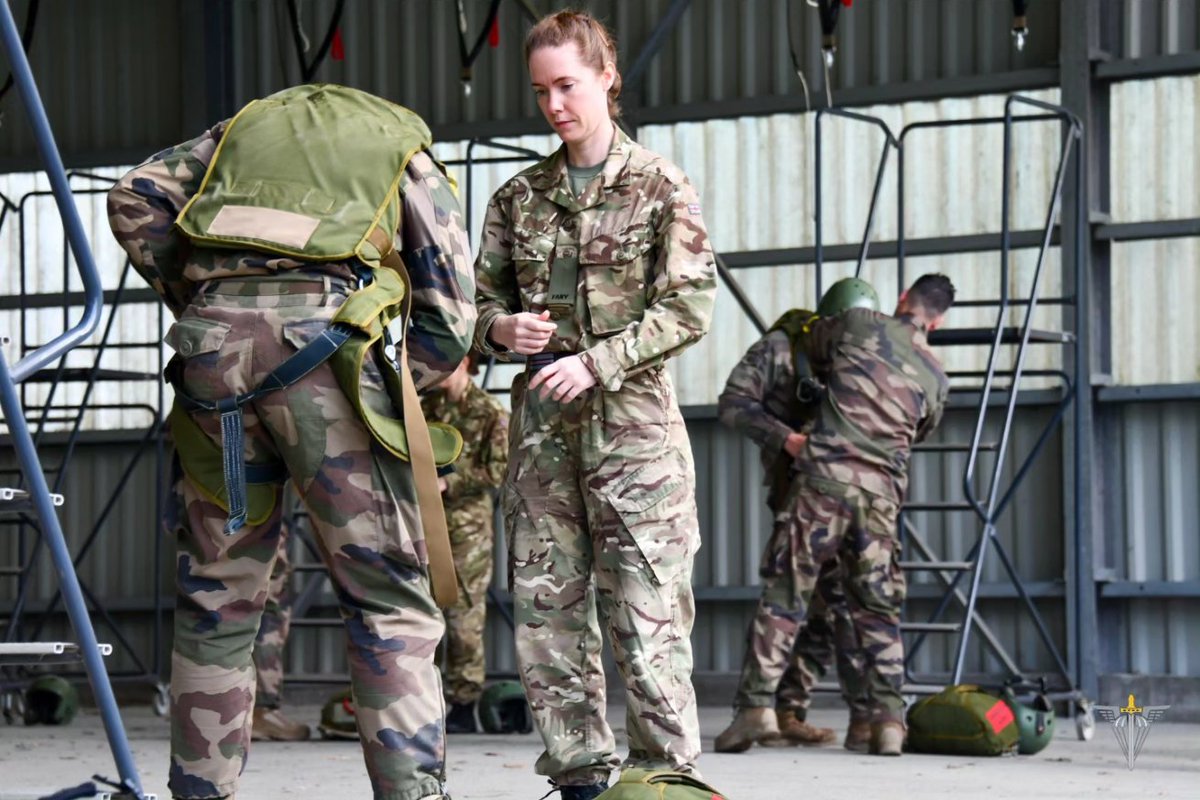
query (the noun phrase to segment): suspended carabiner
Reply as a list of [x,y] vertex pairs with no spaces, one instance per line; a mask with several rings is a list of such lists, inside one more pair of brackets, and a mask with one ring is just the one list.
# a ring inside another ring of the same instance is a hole
[[1013,0],[1013,24],[1011,33],[1016,47],[1018,51],[1023,51],[1026,39],[1029,33],[1026,14],[1028,4],[1028,0]]

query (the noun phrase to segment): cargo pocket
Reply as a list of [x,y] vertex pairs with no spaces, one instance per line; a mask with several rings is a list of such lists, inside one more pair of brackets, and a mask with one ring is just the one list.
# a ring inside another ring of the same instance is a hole
[[231,328],[229,324],[200,317],[184,317],[172,324],[163,340],[176,354],[173,380],[181,380],[184,391],[200,400],[213,400],[232,394],[225,382],[225,372],[234,365],[220,365],[221,351]]
[[183,359],[191,359],[218,352],[222,346],[231,327],[229,324],[198,317],[185,317],[172,324],[163,341]]
[[632,540],[634,560],[644,564],[656,584],[669,584],[687,564],[691,556],[698,525],[694,500],[686,462],[678,453],[673,452],[637,468],[607,488],[606,498]]
[[580,251],[580,265],[584,278],[584,287],[589,314],[589,328],[594,335],[603,336],[617,333],[633,322],[640,320],[645,310],[648,274],[647,254],[653,243],[653,231],[646,224],[637,224],[616,232],[599,231]]

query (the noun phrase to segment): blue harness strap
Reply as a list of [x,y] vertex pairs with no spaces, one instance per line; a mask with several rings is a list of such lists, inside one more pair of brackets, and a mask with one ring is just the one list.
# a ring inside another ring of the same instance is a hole
[[330,358],[357,330],[351,326],[336,322],[323,330],[320,335],[271,371],[255,389],[242,394],[213,401],[200,400],[187,395],[175,386],[177,402],[187,411],[217,412],[220,416],[224,482],[229,509],[224,531],[228,536],[236,533],[246,522],[246,485],[248,480],[255,483],[277,482],[286,475],[286,468],[281,464],[247,465],[244,459],[244,433],[242,407],[265,395],[293,385]]

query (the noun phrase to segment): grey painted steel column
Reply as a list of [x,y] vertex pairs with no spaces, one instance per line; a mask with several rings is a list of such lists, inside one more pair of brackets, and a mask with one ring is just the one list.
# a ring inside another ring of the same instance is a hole
[[1068,576],[1068,655],[1078,686],[1086,696],[1094,698],[1098,691],[1099,656],[1097,642],[1099,632],[1096,583],[1096,553],[1103,551],[1105,517],[1099,506],[1103,485],[1111,484],[1112,476],[1092,471],[1111,469],[1097,464],[1097,425],[1093,410],[1093,374],[1111,371],[1110,247],[1092,235],[1091,222],[1093,215],[1103,219],[1109,210],[1109,84],[1094,79],[1093,64],[1101,58],[1101,31],[1105,15],[1114,12],[1108,5],[1087,0],[1061,0],[1061,104],[1082,120],[1084,138],[1077,165],[1069,176],[1077,191],[1066,193],[1062,216],[1063,265],[1075,265],[1076,305],[1064,307],[1064,326],[1076,332],[1077,346],[1068,359],[1068,372],[1073,372],[1077,382],[1073,425],[1064,428],[1064,452],[1074,456],[1064,462],[1066,529]]

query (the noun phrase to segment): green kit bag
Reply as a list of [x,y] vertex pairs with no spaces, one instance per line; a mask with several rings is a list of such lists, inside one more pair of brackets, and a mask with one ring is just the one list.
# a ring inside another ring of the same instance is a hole
[[958,755],[983,756],[1000,755],[1014,751],[1018,745],[1019,731],[1016,719],[1010,706],[1002,699],[986,692],[974,685],[949,686],[938,694],[920,700],[908,710],[907,749],[917,752]]
[[626,769],[622,771],[619,782],[601,794],[597,800],[726,800],[723,794],[692,776],[676,772],[660,770]]

